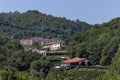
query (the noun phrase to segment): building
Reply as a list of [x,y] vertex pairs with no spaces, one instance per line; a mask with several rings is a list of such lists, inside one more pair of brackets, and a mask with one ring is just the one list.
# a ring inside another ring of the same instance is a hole
[[[27,39],[21,39],[20,42],[23,47],[25,51],[30,51],[42,54],[43,52],[43,54],[48,52],[46,51],[51,51],[51,53],[67,53],[67,51],[64,51],[65,46],[64,41],[60,40],[50,39],[48,39],[36,37],[35,38]],[[33,45],[32,47],[33,44],[39,44],[40,46],[39,45],[40,49],[34,49]]]
[[32,52],[38,53],[44,55],[46,55],[47,51],[46,49],[39,49],[41,50],[37,49],[32,49]]
[[54,50],[52,51],[57,50],[63,50],[65,48],[65,44],[64,41],[51,41],[47,43],[42,47],[45,48],[49,48],[49,50]]
[[32,47],[24,47],[24,51],[27,52],[32,50]]
[[39,38],[35,37],[37,38],[33,38],[31,39],[33,43],[36,43],[41,45],[42,46],[46,44],[46,43],[50,41],[50,39]]
[[33,43],[31,39],[22,39],[21,41],[20,39],[20,43],[23,47],[27,47],[32,45]]
[[52,42],[54,43],[50,46],[50,50],[63,50],[65,48],[65,44],[64,41],[55,41],[57,42]]
[[90,60],[89,60],[86,58],[74,58],[65,60],[61,63],[61,67],[66,67],[79,66],[89,66],[90,64]]
[[40,50],[36,49],[32,49],[32,52],[39,53]]

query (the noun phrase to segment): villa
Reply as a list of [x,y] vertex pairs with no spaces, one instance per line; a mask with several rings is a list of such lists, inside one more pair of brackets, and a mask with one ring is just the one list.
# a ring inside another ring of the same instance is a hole
[[90,64],[90,60],[89,60],[86,58],[71,58],[73,59],[68,59],[63,61],[62,60],[61,67],[66,67],[79,66],[89,66]]

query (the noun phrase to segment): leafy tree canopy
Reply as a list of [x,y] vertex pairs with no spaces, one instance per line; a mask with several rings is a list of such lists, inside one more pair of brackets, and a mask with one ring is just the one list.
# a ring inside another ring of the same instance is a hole
[[78,21],[80,20],[72,21],[67,19],[63,17],[55,17],[51,15],[47,15],[39,12],[40,11],[34,10],[29,10],[23,13],[19,13],[18,11],[6,13],[0,13],[0,33],[11,37],[14,38],[18,38],[16,39],[23,38],[28,38],[37,36],[39,37],[56,38],[61,38],[63,39],[69,36],[78,31],[85,30],[90,27],[90,25],[84,22]]
[[66,42],[69,46],[68,45],[68,50],[72,53],[74,53],[71,55],[81,57],[85,57],[89,58],[92,62],[94,64],[106,65],[110,65],[115,54],[117,52],[120,41],[120,18],[116,18],[112,20],[107,23],[93,25],[93,27],[92,27],[86,31],[82,32],[78,32],[73,35],[66,40]]

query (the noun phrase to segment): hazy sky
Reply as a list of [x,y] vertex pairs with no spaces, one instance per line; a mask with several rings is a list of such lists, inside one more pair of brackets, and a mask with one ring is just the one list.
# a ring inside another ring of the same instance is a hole
[[112,18],[119,17],[120,15],[120,0],[0,0],[0,12],[5,12],[14,11],[18,10],[16,11],[24,12],[28,10],[38,10],[43,13],[49,14],[60,17],[65,17],[69,19],[74,20],[79,19],[79,20],[87,22],[91,24],[106,22],[112,19]]

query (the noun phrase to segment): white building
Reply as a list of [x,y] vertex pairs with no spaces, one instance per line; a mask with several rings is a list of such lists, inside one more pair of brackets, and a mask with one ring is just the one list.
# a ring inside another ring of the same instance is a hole
[[55,42],[50,46],[50,50],[60,50],[64,49],[65,45],[64,41],[59,41]]
[[51,41],[53,42],[48,42],[47,44],[42,47],[45,48],[49,48],[49,50],[63,50],[65,48],[65,44],[64,41]]
[[86,58],[74,58],[65,60],[61,63],[61,67],[65,67],[78,66],[89,66],[90,64],[90,60],[89,60]]
[[43,49],[39,50],[40,49],[33,49],[32,52],[38,53],[44,55],[46,55],[47,51]]

